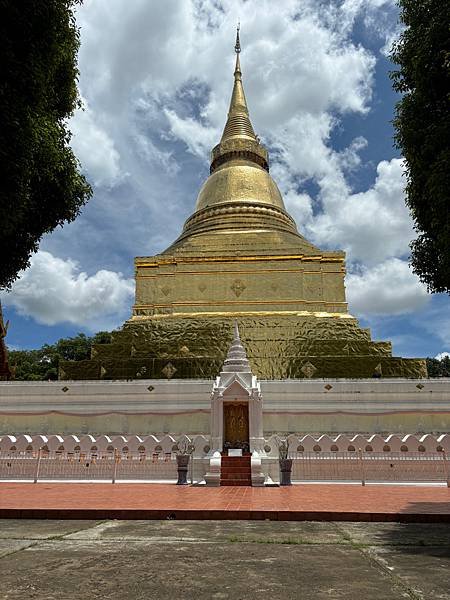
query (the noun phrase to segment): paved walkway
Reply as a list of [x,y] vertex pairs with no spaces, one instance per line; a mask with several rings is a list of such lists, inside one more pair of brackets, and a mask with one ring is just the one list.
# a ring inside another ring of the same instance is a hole
[[173,600],[362,600],[450,600],[450,524],[239,521],[142,521],[28,520],[0,519],[0,600]]
[[216,488],[181,486],[162,484],[132,484],[44,483],[0,483],[0,518],[142,519],[260,519],[283,520],[355,521],[450,522],[450,489],[445,487],[401,486],[309,485],[299,485],[281,488],[226,487]]

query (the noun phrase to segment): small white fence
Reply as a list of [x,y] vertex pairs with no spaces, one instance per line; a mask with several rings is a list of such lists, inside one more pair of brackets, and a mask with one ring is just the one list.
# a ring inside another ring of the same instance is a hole
[[[123,454],[116,451],[112,453],[72,453],[50,452],[40,450],[36,452],[0,452],[0,480],[61,481],[134,481],[175,482],[177,478],[176,453]],[[311,452],[291,453],[292,463],[292,481],[298,483],[310,481],[330,481],[353,482],[388,482],[392,483],[411,482],[446,482],[450,487],[450,462],[445,452],[433,453],[378,453],[357,451],[359,452]],[[208,459],[192,458],[189,465],[188,482],[197,483],[203,481],[208,465]],[[279,481],[279,469],[278,458],[262,458],[262,471],[275,482]]]
[[[210,438],[204,435],[191,436],[181,435],[112,436],[34,435],[0,436],[0,480],[76,480],[107,481],[136,480],[174,482],[177,478],[176,451],[186,442],[194,447],[187,479],[192,482],[202,482],[209,465]],[[359,481],[363,483],[372,481],[397,482],[445,482],[450,480],[450,435],[374,435],[335,436],[321,435],[315,436],[290,434],[287,438],[292,460],[292,481]],[[275,482],[279,481],[278,436],[272,435],[265,439],[261,470]]]
[[31,480],[35,482],[45,480],[76,480],[101,481],[136,480],[159,481],[177,481],[177,468],[176,455],[171,453],[147,455],[143,454],[130,454],[124,455],[117,452],[95,454],[46,452],[40,450],[36,452],[7,452],[0,453],[0,480]]
[[406,454],[401,452],[379,453],[358,451],[360,452],[342,452],[300,453],[293,455],[292,481],[360,481],[363,485],[367,482],[450,482],[450,464],[444,452],[434,453],[410,452]]
[[[35,451],[16,451],[0,452],[0,480],[47,481],[55,480],[76,481],[132,481],[175,482],[178,478],[176,452],[156,452],[149,455],[145,453],[121,453],[117,451],[102,453],[79,453],[51,452],[42,450]],[[207,462],[202,458],[191,458],[188,470],[188,482],[197,483],[203,480],[207,469]]]

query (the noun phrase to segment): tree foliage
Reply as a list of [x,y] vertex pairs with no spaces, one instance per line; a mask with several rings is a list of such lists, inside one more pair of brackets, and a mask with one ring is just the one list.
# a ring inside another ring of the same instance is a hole
[[59,360],[82,360],[90,358],[92,344],[97,344],[110,343],[112,338],[111,333],[102,331],[89,338],[83,332],[72,338],[63,338],[53,345],[44,344],[40,349],[24,350],[9,350],[8,355],[9,364],[15,369],[15,380],[54,380],[58,379]]
[[441,359],[431,358],[426,359],[427,364],[427,368],[429,377],[450,377],[450,357],[445,356]]
[[431,292],[450,292],[450,2],[441,0],[399,0],[401,20],[406,27],[393,48],[391,58],[401,68],[391,73],[394,89],[403,95],[396,108],[396,116],[394,120],[396,145],[402,152],[406,160],[406,202],[410,209],[418,236],[411,244],[411,262],[413,270],[428,287]]
[[42,2],[9,0],[0,0],[0,40],[2,53],[0,64],[0,217],[1,226],[0,247],[0,287],[8,287],[16,279],[18,272],[28,266],[30,257],[37,249],[41,237],[63,223],[74,220],[93,191],[79,170],[80,165],[69,145],[70,133],[67,127],[67,120],[79,105],[77,86],[78,69],[76,59],[79,46],[79,34],[75,24],[74,7],[82,0],[46,0]]

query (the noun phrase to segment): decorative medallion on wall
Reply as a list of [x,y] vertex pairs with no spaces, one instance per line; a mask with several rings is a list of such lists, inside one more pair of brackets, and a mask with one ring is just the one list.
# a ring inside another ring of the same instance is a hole
[[328,384],[327,384],[323,387],[328,391],[330,391],[333,387],[332,385]]
[[419,388],[417,389],[422,390],[424,387],[424,385],[420,383],[419,382],[416,386],[416,388]]
[[179,353],[183,356],[187,356],[189,355],[190,351],[188,347],[184,345],[179,349]]
[[239,279],[237,279],[231,284],[231,289],[238,298],[243,292],[246,288],[245,284]]
[[306,362],[300,369],[307,379],[312,378],[315,373],[317,369],[311,362]]
[[202,294],[206,289],[206,285],[203,283],[201,283],[198,287],[199,290]]
[[171,290],[171,288],[167,286],[163,286],[165,287],[161,288],[162,293],[166,296],[168,296],[170,294]]
[[147,388],[149,392],[151,392],[155,389],[154,386],[150,385],[151,386],[147,386],[149,387]]
[[177,370],[175,366],[170,362],[165,365],[166,366],[162,369],[162,373],[165,375],[167,379],[171,379]]
[[65,393],[70,389],[66,386],[64,386],[62,389],[63,392]]

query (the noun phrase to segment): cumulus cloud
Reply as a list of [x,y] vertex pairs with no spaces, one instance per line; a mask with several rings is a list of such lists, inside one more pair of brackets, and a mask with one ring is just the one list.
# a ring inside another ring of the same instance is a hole
[[351,312],[363,315],[396,315],[413,312],[424,307],[429,300],[426,288],[412,272],[406,262],[396,258],[392,258],[370,269],[363,267],[359,273],[349,274],[346,279],[347,298]]
[[11,292],[2,294],[2,301],[7,305],[13,306],[20,314],[34,319],[41,324],[50,325],[66,322],[89,327],[94,330],[114,327],[120,324],[128,310],[134,293],[133,280],[124,279],[121,273],[104,270],[100,270],[90,276],[80,270],[77,264],[70,259],[64,260],[44,251],[40,251],[31,258],[31,265],[14,284]]
[[120,157],[113,141],[105,130],[101,128],[96,117],[91,109],[85,100],[83,110],[77,110],[69,124],[72,134],[71,145],[80,161],[83,169],[85,170],[95,186],[112,186],[118,181],[121,175],[120,166]]
[[190,117],[182,119],[173,110],[165,110],[164,112],[170,124],[170,132],[173,137],[184,142],[191,153],[203,159],[207,160],[212,147],[216,144],[219,138],[218,130],[205,126],[198,121]]
[[443,358],[449,357],[450,359],[450,353],[448,352],[441,352],[435,356],[435,359],[440,360],[445,359]]
[[348,252],[350,261],[361,261],[372,266],[392,256],[401,257],[408,253],[408,243],[414,236],[412,222],[404,200],[404,187],[405,183],[403,175],[404,165],[401,159],[393,159],[389,161],[381,161],[377,167],[377,177],[374,186],[364,192],[352,194],[345,183],[341,180],[341,185],[330,186],[326,184],[322,187],[322,198],[324,210],[309,227],[310,233],[316,242],[343,248]]

